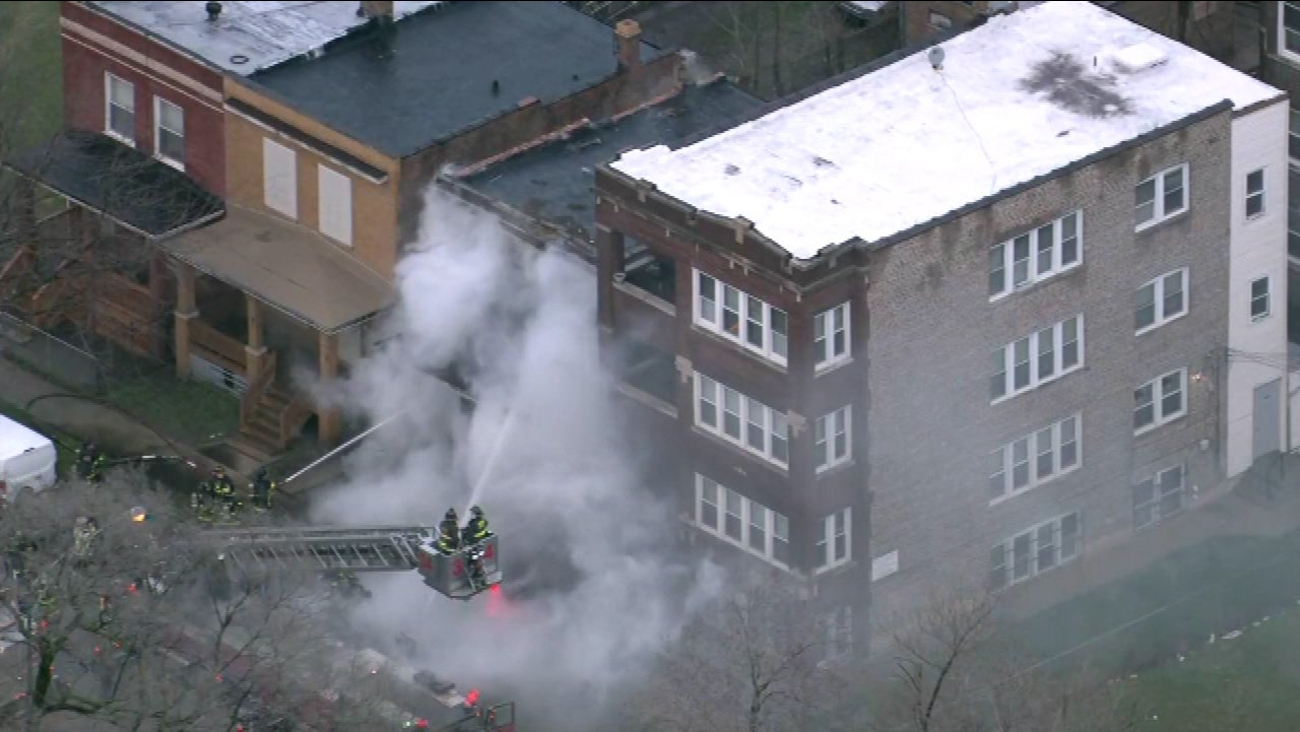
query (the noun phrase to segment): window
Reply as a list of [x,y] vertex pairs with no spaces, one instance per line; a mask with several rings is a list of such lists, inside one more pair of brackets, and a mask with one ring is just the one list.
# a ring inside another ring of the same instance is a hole
[[695,324],[757,353],[778,364],[785,365],[788,352],[788,322],[787,313],[697,270],[695,274],[696,284],[696,301]]
[[1136,224],[1138,231],[1170,218],[1186,210],[1187,206],[1187,176],[1188,166],[1184,164],[1164,171],[1139,183],[1135,190]]
[[714,380],[696,373],[696,425],[701,428],[783,467],[787,465],[789,448],[787,419],[785,415]]
[[1245,210],[1247,218],[1251,218],[1261,215],[1265,212],[1265,185],[1264,170],[1260,169],[1247,174],[1246,181],[1246,193]]
[[1137,292],[1137,299],[1135,321],[1136,334],[1140,335],[1184,315],[1187,311],[1188,269],[1183,269],[1160,276],[1143,285]]
[[1081,211],[1076,211],[1062,218],[995,246],[990,250],[989,271],[990,298],[994,299],[1077,266],[1081,260]]
[[1182,465],[1164,470],[1134,486],[1133,493],[1134,527],[1140,529],[1180,512],[1183,504],[1184,484],[1184,469]]
[[822,571],[841,566],[849,562],[851,558],[851,509],[846,507],[824,518],[822,522],[822,531],[816,543],[816,551],[817,571]]
[[1250,314],[1252,321],[1258,321],[1267,317],[1270,313],[1270,296],[1269,277],[1265,276],[1254,280],[1250,284]]
[[850,343],[848,330],[850,317],[848,302],[814,315],[814,352],[816,356],[816,370],[823,370],[837,364],[848,360]]
[[940,13],[931,11],[929,14],[929,24],[934,28],[938,30],[946,30],[950,28],[952,24],[950,18]]
[[[730,543],[780,566],[787,567],[789,562],[789,524],[787,518],[702,475],[696,474],[696,523],[700,528]],[[721,505],[725,511],[718,511]]]
[[319,196],[319,212],[318,225],[321,232],[332,239],[348,245],[352,245],[352,183],[351,179],[320,164],[318,168]]
[[264,181],[264,202],[267,207],[295,220],[298,215],[297,205],[296,156],[293,150],[264,138],[263,153]]
[[1293,167],[1289,167],[1288,174],[1288,255],[1294,259],[1300,259],[1300,169]]
[[157,157],[183,170],[185,165],[185,141],[183,108],[160,97],[155,97],[155,153]]
[[1281,16],[1279,26],[1279,49],[1282,53],[1293,57],[1300,56],[1300,2],[1281,2]]
[[1082,335],[1083,327],[1083,315],[1078,315],[1020,339],[993,353],[993,376],[991,382],[991,397],[994,402],[1028,391],[1076,370],[1082,365],[1083,357]]
[[1181,369],[1163,375],[1139,387],[1135,392],[1134,428],[1136,433],[1140,434],[1182,416],[1185,412],[1185,399],[1186,369]]
[[134,85],[106,72],[106,122],[105,129],[107,133],[131,145],[135,143]]
[[990,583],[991,589],[998,590],[1022,582],[1063,564],[1078,556],[1081,548],[1081,513],[1075,512],[1036,526],[992,548],[990,556],[991,560]]
[[850,443],[851,427],[850,423],[851,407],[845,406],[829,414],[822,416],[815,421],[814,438],[815,453],[817,460],[817,472],[822,472],[830,468],[844,463],[851,459],[851,448]]
[[1026,491],[1071,471],[1080,465],[1081,415],[1076,414],[1004,445],[990,454],[989,496],[991,503]]

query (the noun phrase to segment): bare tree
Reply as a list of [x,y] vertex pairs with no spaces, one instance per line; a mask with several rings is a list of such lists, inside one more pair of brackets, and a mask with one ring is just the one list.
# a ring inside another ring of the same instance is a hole
[[636,704],[637,715],[647,729],[665,732],[773,732],[796,729],[819,712],[833,695],[834,674],[825,663],[824,629],[810,601],[791,583],[774,580],[753,585],[704,609],[662,657]]

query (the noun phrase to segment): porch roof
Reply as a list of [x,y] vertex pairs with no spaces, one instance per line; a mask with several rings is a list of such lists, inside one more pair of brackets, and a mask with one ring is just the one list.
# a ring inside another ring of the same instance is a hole
[[79,204],[106,216],[123,226],[148,238],[161,239],[220,216],[224,207],[221,199],[205,190],[181,172],[142,152],[99,133],[66,130],[40,145],[18,152],[4,161],[3,165]]
[[230,204],[223,220],[162,243],[162,248],[182,261],[328,334],[343,330],[394,304],[395,292],[389,282],[350,257],[316,232],[272,215]]

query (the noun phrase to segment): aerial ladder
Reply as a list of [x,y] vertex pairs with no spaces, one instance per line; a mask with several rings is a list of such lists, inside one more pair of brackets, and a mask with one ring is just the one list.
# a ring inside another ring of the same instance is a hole
[[370,527],[236,528],[211,529],[202,533],[201,540],[213,547],[221,561],[243,572],[378,572],[417,571],[425,585],[452,599],[467,600],[501,583],[502,579],[497,535],[492,533],[481,541],[447,555],[437,548],[438,529],[426,526],[374,526]]

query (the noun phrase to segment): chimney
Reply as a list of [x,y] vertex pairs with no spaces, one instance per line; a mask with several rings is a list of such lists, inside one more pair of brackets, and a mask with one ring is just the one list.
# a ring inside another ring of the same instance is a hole
[[394,2],[388,1],[361,0],[360,6],[358,15],[370,19],[374,19],[378,18],[382,21],[392,21],[394,13]]
[[616,25],[615,30],[617,47],[618,67],[619,71],[630,71],[638,68],[641,64],[640,48],[641,42],[641,30],[639,24],[634,20],[620,20]]

